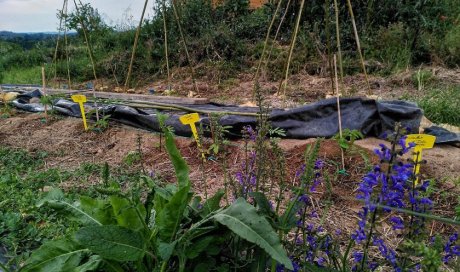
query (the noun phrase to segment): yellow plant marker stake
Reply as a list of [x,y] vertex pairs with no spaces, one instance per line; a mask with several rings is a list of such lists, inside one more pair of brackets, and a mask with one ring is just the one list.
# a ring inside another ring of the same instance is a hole
[[[433,148],[436,137],[431,135],[423,134],[409,134],[411,135],[407,135],[406,144],[413,143],[415,144],[414,151],[414,155],[413,159],[416,164],[415,169],[415,174],[418,174],[420,170],[420,163],[422,160],[422,150],[424,149],[428,149]],[[416,186],[418,183],[418,176],[415,181]]]
[[197,113],[190,113],[192,114],[187,114],[180,117],[179,120],[180,120],[182,124],[190,126],[192,133],[196,141],[202,155],[203,160],[205,160],[205,156],[203,152],[201,144],[199,140],[198,133],[196,128],[195,123],[199,121],[199,114]]
[[86,119],[84,106],[83,103],[85,103],[87,100],[85,95],[72,95],[71,97],[74,102],[79,104],[82,117],[84,126],[85,131],[86,130],[88,130],[87,123]]

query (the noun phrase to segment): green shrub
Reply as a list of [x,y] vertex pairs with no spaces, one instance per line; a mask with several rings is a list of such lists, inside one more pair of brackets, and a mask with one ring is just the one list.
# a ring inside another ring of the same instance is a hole
[[426,117],[433,122],[438,123],[446,123],[457,126],[460,126],[460,117],[459,113],[460,105],[460,86],[450,86],[448,87],[432,89],[427,94],[418,100],[419,105],[424,111]]
[[452,66],[458,66],[460,62],[460,25],[457,25],[448,32],[447,33],[443,42],[443,53],[445,54],[444,58],[446,59],[446,63]]
[[375,38],[371,43],[371,48],[372,48],[368,54],[372,58],[384,63],[386,72],[390,72],[404,69],[410,66],[411,62],[412,53],[411,53],[409,41],[406,35],[405,25],[402,23],[397,23],[391,25],[386,28],[381,28],[379,29]]

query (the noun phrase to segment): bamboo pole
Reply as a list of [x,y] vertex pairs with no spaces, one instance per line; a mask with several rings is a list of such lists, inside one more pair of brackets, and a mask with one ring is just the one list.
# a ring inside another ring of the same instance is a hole
[[[285,12],[284,12],[274,36],[273,41],[276,41],[278,37],[282,25],[285,19],[289,8],[291,3],[291,0],[288,0]],[[265,70],[267,69],[268,63],[271,57],[274,47],[274,43],[271,44],[270,50],[265,62],[264,69]]]
[[[45,67],[43,66],[41,67],[42,83],[42,88],[43,96],[46,96],[46,90]],[[47,108],[47,104],[45,103],[44,104],[45,116],[46,120],[48,116]]]
[[[87,44],[87,48],[90,59],[92,65],[93,75],[96,82],[98,81],[95,68],[95,64],[93,55],[92,48],[90,42],[88,38],[87,29],[85,24],[82,18],[81,17],[80,11],[76,2],[76,0],[73,0],[73,1],[75,5],[76,11],[80,21],[80,23],[82,27],[83,32],[86,44]],[[81,0],[80,3],[81,5]]]
[[[57,76],[57,54],[59,46],[59,43],[62,26],[62,20],[64,15],[64,11],[65,5],[67,0],[64,0],[63,3],[62,10],[61,8],[60,14],[61,16],[59,25],[58,34],[56,41],[56,45],[53,57],[54,71],[54,80],[56,80]],[[60,89],[60,82],[58,86]]]
[[[70,66],[70,58],[68,41],[67,30],[68,32],[67,26],[65,23],[64,32],[64,36],[66,56],[67,75],[68,83],[68,88],[69,90],[72,89],[71,85]],[[65,0],[65,13],[67,19],[68,9],[68,0]]]
[[[153,102],[147,101],[136,100],[124,101],[118,101],[110,100],[110,103],[120,105],[129,106],[137,108],[146,108],[166,110],[175,110],[189,112],[194,112],[204,114],[209,114],[213,113],[218,114],[235,115],[257,117],[260,115],[257,113],[246,112],[224,111],[218,111],[200,110],[200,109],[183,106],[173,104]],[[107,99],[97,99],[100,101],[103,101]]]
[[[341,113],[340,106],[340,94],[338,84],[337,65],[336,57],[335,53],[333,58],[334,64],[335,83],[336,93],[337,106],[338,114],[338,118],[339,134],[341,140],[343,138],[342,127]],[[341,154],[342,170],[345,170],[345,165],[344,152],[342,148],[340,148],[341,150]]]
[[167,24],[166,19],[166,0],[163,0],[162,4],[163,18],[164,37],[165,57],[166,63],[167,72],[167,76],[168,90],[171,90],[171,80],[169,63],[168,44]]
[[253,91],[252,98],[254,101],[257,89],[260,73],[260,69],[265,56],[266,51],[270,34],[279,10],[280,10],[281,4],[283,1],[279,0],[276,9],[273,15],[268,29],[266,35],[262,52],[261,56],[258,63],[254,79],[254,86]]
[[366,69],[362,52],[360,44],[360,41],[354,16],[351,0],[347,0],[347,4],[349,13],[351,17],[352,24],[356,43],[362,69],[365,76],[365,78],[368,90],[368,95],[372,95],[370,84],[368,79],[368,75]]
[[131,76],[133,63],[134,61],[136,51],[140,33],[146,9],[148,2],[148,0],[145,0],[143,9],[139,23],[136,31],[134,43],[131,57],[130,64],[128,68],[128,72],[124,87],[125,89],[126,90],[129,86],[129,81]]
[[329,24],[329,20],[330,16],[329,17],[330,9],[330,0],[326,0],[325,3],[325,19],[324,17],[325,23],[326,42],[327,52],[328,64],[329,72],[331,83],[331,90],[333,94],[334,92],[334,74],[331,55],[331,36]]
[[191,73],[192,81],[194,86],[195,92],[199,93],[198,92],[198,88],[196,83],[194,67],[189,53],[186,41],[181,24],[180,19],[175,2],[175,0],[171,0],[171,3],[176,22],[178,26],[179,31],[182,42],[183,42],[186,55],[189,65]]
[[338,61],[340,72],[340,80],[342,87],[343,85],[343,75],[344,77],[343,68],[342,58],[341,45],[340,35],[339,18],[339,7],[337,1],[338,0],[334,0],[335,17],[336,27],[336,39],[338,54]]
[[[95,99],[95,89],[98,82],[97,76],[96,74],[94,58],[92,48],[90,42],[88,38],[87,29],[85,24],[81,16],[76,0],[73,0],[75,5],[78,17],[79,17],[82,28],[84,35],[85,40],[87,44],[87,48],[90,59],[92,66],[94,81],[92,88],[93,96]],[[99,116],[97,103],[96,101],[94,105],[95,107],[97,121],[99,121]],[[80,4],[81,5],[82,5],[81,1],[79,0]]]
[[287,102],[286,101],[286,92],[287,84],[289,73],[290,64],[296,41],[300,23],[301,18],[305,1],[306,0],[302,0],[300,6],[293,35],[293,36],[290,47],[285,69],[285,76],[279,87],[279,94],[281,90],[282,87],[283,89],[283,103]]

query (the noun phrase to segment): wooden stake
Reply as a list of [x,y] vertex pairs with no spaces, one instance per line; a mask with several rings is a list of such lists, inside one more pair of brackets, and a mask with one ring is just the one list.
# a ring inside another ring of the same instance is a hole
[[[82,18],[80,17],[81,15],[79,8],[76,2],[76,0],[73,0],[76,10],[77,14],[80,19],[80,23],[82,27],[83,32],[86,44],[87,44],[87,48],[90,59],[92,66],[93,74],[96,84],[98,80],[96,74],[95,63],[92,48],[87,32],[87,28]],[[81,1],[79,1],[81,5],[82,5]]]
[[336,39],[338,54],[338,60],[340,72],[340,79],[342,86],[343,84],[343,75],[344,77],[342,60],[341,43],[340,35],[339,18],[339,7],[337,1],[338,0],[334,0],[335,17],[336,29]]
[[141,28],[142,26],[144,16],[148,2],[148,0],[145,0],[145,1],[142,13],[138,27],[136,31],[134,43],[131,57],[130,64],[128,68],[128,72],[124,87],[125,89],[126,90],[129,86],[129,82],[132,71],[132,68],[134,60],[138,42]]
[[364,58],[361,50],[360,41],[357,29],[353,11],[351,3],[351,0],[347,0],[347,2],[349,13],[351,17],[354,34],[358,52],[360,59],[361,64],[367,85],[368,89],[368,95],[372,95],[372,93],[365,65],[364,60]]
[[94,84],[92,84],[92,91],[94,102],[94,106],[96,114],[96,120],[99,121],[99,117],[98,108],[97,99],[96,95],[95,88]]
[[[59,45],[60,38],[61,34],[62,25],[62,21],[64,17],[64,11],[66,3],[66,0],[64,0],[63,3],[62,10],[58,13],[60,13],[60,21],[59,25],[58,34],[56,42],[56,45],[53,57],[54,73],[54,81],[56,80],[57,76],[57,56]],[[60,82],[58,82],[58,88],[60,88]]]
[[254,86],[253,90],[252,99],[255,100],[256,91],[257,89],[260,71],[261,66],[265,56],[269,38],[270,38],[270,34],[279,10],[280,10],[281,5],[282,1],[279,1],[275,10],[268,29],[266,35],[262,52],[257,67],[254,79]]
[[168,89],[170,92],[171,88],[171,80],[169,64],[168,42],[167,28],[166,19],[166,0],[163,0],[162,6],[163,18],[164,37],[165,57],[166,62],[167,74]]
[[[43,65],[41,70],[42,78],[42,88],[43,96],[46,96],[46,90],[45,73],[45,69]],[[46,102],[44,106],[45,114],[45,118],[47,118],[48,117],[47,112],[47,107]]]
[[191,73],[192,80],[195,92],[198,93],[198,88],[196,82],[194,66],[191,57],[189,53],[187,44],[183,30],[181,25],[181,21],[178,13],[176,5],[175,0],[171,0],[171,5],[173,9],[173,13],[178,27],[180,36],[183,43],[184,44],[184,48],[189,66]]
[[[64,38],[65,44],[66,60],[67,74],[68,84],[68,88],[66,89],[70,90],[72,89],[71,84],[70,67],[70,63],[69,50],[67,32],[68,32],[67,25],[68,24],[64,23]],[[65,0],[65,15],[67,19],[68,9],[68,0]]]
[[[335,53],[333,58],[334,66],[335,81],[336,95],[338,112],[338,116],[339,134],[341,140],[343,138],[342,129],[341,115],[340,104],[340,96],[338,84],[337,65],[336,57]],[[342,147],[341,149],[341,153],[342,167],[343,171],[345,169],[345,165],[344,154]]]
[[292,39],[290,46],[288,57],[286,64],[285,71],[284,80],[282,80],[280,85],[279,88],[279,93],[281,93],[281,88],[283,88],[283,104],[285,104],[286,100],[286,92],[287,84],[289,73],[290,64],[295,46],[296,41],[298,32],[303,9],[305,1],[306,0],[302,0],[300,5],[299,12],[297,19],[296,18],[296,23]]

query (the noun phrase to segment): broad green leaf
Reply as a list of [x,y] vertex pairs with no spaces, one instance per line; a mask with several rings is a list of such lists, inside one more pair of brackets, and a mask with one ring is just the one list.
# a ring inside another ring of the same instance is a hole
[[107,225],[116,223],[114,216],[112,208],[110,204],[107,200],[95,199],[85,196],[80,196],[80,203],[82,210],[97,220],[102,224]]
[[217,237],[211,236],[207,236],[203,238],[196,241],[191,242],[191,245],[187,248],[185,253],[188,259],[193,259],[199,256],[199,254],[207,249],[211,243],[215,240],[217,240]]
[[171,242],[173,240],[183,218],[184,212],[190,199],[189,189],[190,191],[190,185],[187,185],[175,193],[167,204],[163,208],[160,212],[157,213],[156,224],[158,231],[159,235],[163,241],[167,242]]
[[205,216],[219,209],[220,207],[220,202],[225,193],[226,192],[222,189],[219,189],[216,193],[215,195],[210,198],[203,204],[203,208],[202,215]]
[[303,207],[303,202],[297,201],[296,201],[288,207],[288,208],[283,214],[280,218],[281,225],[278,227],[280,228],[287,232],[291,229],[297,225],[297,220],[296,215],[299,210],[299,209]]
[[90,214],[84,211],[81,207],[79,201],[72,204],[67,201],[64,196],[63,192],[59,189],[52,189],[37,205],[38,208],[44,205],[48,205],[54,209],[66,212],[66,216],[70,218],[78,221],[85,225],[102,225],[102,223],[97,219]]
[[87,262],[79,266],[72,271],[75,272],[79,272],[94,271],[100,267],[103,262],[103,260],[100,256],[96,255],[92,255]]
[[103,258],[122,262],[125,261],[136,261],[142,258],[146,252],[144,249],[144,243],[142,235],[138,232],[122,227],[111,225],[106,225],[104,226],[94,226],[81,228],[75,235],[76,239],[80,244],[89,249],[94,253],[99,255]]
[[265,215],[269,215],[274,214],[274,213],[271,206],[270,207],[270,203],[266,197],[262,192],[252,192],[251,191],[250,196],[253,197],[258,207],[259,211]]
[[[138,231],[144,228],[144,224],[142,220],[145,220],[146,216],[145,206],[139,203],[135,206],[127,199],[116,196],[110,196],[110,202],[113,208],[113,212],[117,221],[118,225],[134,230]],[[138,214],[139,211],[140,217]]]
[[177,243],[177,241],[173,241],[175,242],[169,243],[159,242],[158,248],[158,252],[163,261],[169,260],[169,259],[171,256]]
[[269,223],[263,216],[259,215],[254,207],[241,198],[238,198],[231,206],[219,213],[213,216],[214,219],[227,227],[242,238],[248,241],[256,244],[266,251],[271,257],[283,265],[287,268],[292,270],[293,268],[292,264],[285,251],[280,241],[278,236]]
[[89,250],[82,248],[77,242],[67,239],[51,241],[42,245],[39,249],[35,250],[31,256],[26,262],[26,265],[19,271],[28,272],[41,272],[39,271],[50,272],[71,271],[77,267],[78,267],[85,254]]
[[189,175],[189,169],[187,164],[181,155],[175,144],[173,135],[170,131],[166,130],[165,133],[165,146],[168,153],[171,161],[175,170],[176,177],[180,188],[182,188],[190,184]]
[[193,272],[206,272],[210,271],[215,267],[216,263],[215,259],[213,258],[208,258],[208,259],[203,262],[202,262],[195,266]]

